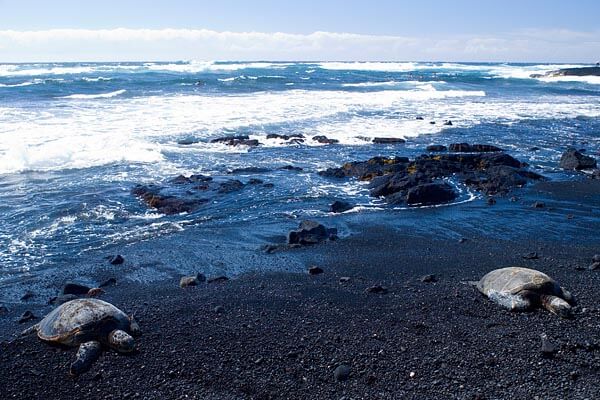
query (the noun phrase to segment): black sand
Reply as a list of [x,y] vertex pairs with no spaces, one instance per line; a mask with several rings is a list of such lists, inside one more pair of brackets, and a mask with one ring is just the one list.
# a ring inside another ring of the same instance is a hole
[[[306,273],[278,273],[246,274],[223,283],[180,289],[176,277],[157,283],[137,284],[120,280],[101,297],[128,312],[134,312],[144,333],[139,339],[139,351],[129,357],[106,351],[87,374],[75,379],[68,376],[68,367],[76,351],[50,347],[33,337],[10,336],[26,326],[13,322],[23,308],[17,307],[1,318],[4,342],[0,345],[0,397],[8,399],[114,399],[129,398],[152,399],[519,399],[594,399],[600,397],[600,271],[587,270],[593,255],[600,252],[600,245],[592,232],[598,232],[599,182],[590,180],[577,183],[544,183],[528,191],[525,200],[511,204],[504,198],[499,206],[466,205],[461,209],[452,233],[440,235],[452,221],[452,208],[431,211],[426,218],[401,212],[383,212],[373,216],[355,217],[345,223],[350,235],[332,243],[271,254],[256,251],[254,263],[284,262],[287,257],[308,267],[316,263],[325,273],[312,277]],[[509,265],[525,265],[548,273],[575,295],[579,303],[574,320],[565,320],[544,311],[517,314],[505,311],[483,297],[466,282],[478,279],[489,270]],[[351,367],[347,381],[335,382],[334,371],[341,364]],[[549,357],[541,352],[543,333],[557,350]],[[530,205],[532,198],[543,198],[548,208],[535,211]],[[368,293],[364,290],[377,284],[388,288],[385,294]],[[413,218],[414,229],[393,219]],[[438,281],[425,283],[420,278],[433,273]],[[526,261],[522,256],[536,251],[540,258]],[[439,216],[440,226],[429,225]],[[244,263],[245,252],[238,261]]]

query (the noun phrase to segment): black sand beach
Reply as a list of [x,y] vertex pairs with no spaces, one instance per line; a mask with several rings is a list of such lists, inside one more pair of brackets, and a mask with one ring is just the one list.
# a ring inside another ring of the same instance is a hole
[[[339,241],[267,254],[260,250],[236,253],[235,243],[214,251],[235,254],[228,262],[246,263],[288,265],[289,272],[248,273],[221,283],[206,283],[186,289],[178,288],[179,277],[166,275],[164,280],[137,284],[121,278],[129,269],[160,260],[168,271],[168,263],[186,262],[194,252],[194,230],[118,250],[128,261],[122,266],[96,267],[94,280],[116,277],[118,283],[100,297],[134,314],[143,331],[136,353],[127,357],[107,350],[89,372],[75,379],[67,374],[76,351],[51,347],[32,336],[20,337],[16,334],[28,325],[15,322],[26,308],[43,317],[50,307],[32,304],[13,305],[0,319],[0,392],[5,399],[183,399],[597,399],[600,387],[600,331],[599,272],[588,269],[592,256],[600,251],[594,234],[599,229],[600,181],[580,178],[570,182],[544,182],[517,192],[521,201],[513,202],[501,197],[495,206],[482,205],[482,200],[456,207],[404,212],[361,213],[322,222],[342,227]],[[511,313],[490,302],[468,284],[494,268],[519,264],[546,272],[574,294],[578,302],[574,320],[562,319],[545,311]],[[555,351],[549,354],[542,352],[542,334],[546,334]],[[321,267],[324,273],[312,276],[306,272],[312,264]],[[378,284],[387,289],[387,293],[370,293],[365,290]],[[342,364],[350,368],[347,378],[333,372]],[[540,210],[530,206],[535,199],[543,199],[547,207]],[[65,277],[44,284],[58,291]],[[533,251],[539,258],[522,258]]]

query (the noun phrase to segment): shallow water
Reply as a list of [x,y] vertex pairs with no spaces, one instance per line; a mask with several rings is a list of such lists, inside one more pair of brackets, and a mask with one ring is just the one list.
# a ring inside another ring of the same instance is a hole
[[[571,179],[556,169],[560,155],[568,145],[584,148],[596,156],[600,148],[600,81],[595,77],[529,79],[529,75],[563,67],[554,65],[423,63],[244,63],[182,62],[174,63],[138,63],[0,64],[0,282],[71,266],[73,260],[89,252],[134,243],[196,227],[249,226],[255,223],[270,227],[258,236],[243,239],[257,244],[271,234],[284,231],[300,217],[326,217],[328,205],[335,199],[350,200],[368,212],[377,212],[383,203],[368,196],[368,191],[355,182],[336,182],[317,176],[317,170],[379,155],[417,156],[431,143],[471,142],[496,144],[553,179]],[[148,209],[129,193],[136,183],[160,183],[179,174],[200,173],[218,177],[237,167],[268,167],[272,172],[235,176],[245,182],[254,177],[275,184],[274,188],[248,188],[204,206],[190,215],[164,216]],[[208,142],[215,137],[246,134],[264,144],[257,148],[233,147]],[[465,203],[478,197],[465,189],[457,203],[440,216],[440,230],[456,221],[452,213],[464,210]],[[265,137],[270,134],[302,134],[308,138],[302,145]],[[375,145],[370,142],[373,137],[405,137],[409,142],[398,145]],[[309,139],[317,134],[340,140],[340,145],[324,146]],[[304,168],[301,172],[276,170],[285,164]],[[398,215],[407,215],[415,210],[397,210]],[[178,144],[181,140],[196,142],[190,145]],[[453,126],[442,124],[451,119]]]

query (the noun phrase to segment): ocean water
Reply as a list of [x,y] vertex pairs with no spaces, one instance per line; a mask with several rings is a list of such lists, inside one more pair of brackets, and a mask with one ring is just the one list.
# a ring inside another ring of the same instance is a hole
[[[369,197],[365,187],[352,182],[332,182],[315,174],[322,169],[378,155],[420,155],[427,144],[461,142],[497,144],[544,173],[561,179],[556,163],[567,146],[583,147],[596,154],[600,148],[600,77],[529,78],[531,74],[562,68],[567,65],[343,62],[287,63],[255,62],[151,62],[129,63],[0,64],[0,283],[65,266],[87,253],[138,242],[200,226],[208,227],[258,223],[272,227],[273,234],[299,217],[328,217],[327,206],[337,198],[357,203],[364,212],[374,212],[386,206]],[[129,192],[138,183],[161,183],[179,174],[199,173],[219,177],[242,167],[264,167],[274,171],[235,177],[245,182],[253,176],[276,185],[271,190],[247,190],[224,197],[189,214],[165,216],[147,208]],[[258,148],[236,147],[210,143],[211,138],[246,134],[262,143]],[[301,145],[274,139],[265,139],[268,134],[302,134],[308,139]],[[384,146],[370,143],[373,137],[403,137],[407,144]],[[339,140],[339,145],[322,145],[309,139],[317,134]],[[458,203],[477,201],[478,195],[465,190]],[[276,170],[285,165],[301,166],[302,172]],[[451,119],[453,126],[442,124]],[[196,142],[185,146],[181,141]],[[540,151],[529,151],[535,145]]]

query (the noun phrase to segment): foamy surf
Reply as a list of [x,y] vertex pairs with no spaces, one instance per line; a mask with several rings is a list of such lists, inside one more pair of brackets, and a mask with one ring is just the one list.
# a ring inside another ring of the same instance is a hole
[[59,98],[66,99],[95,99],[110,98],[118,96],[122,94],[126,93],[127,90],[123,89],[122,90],[118,90],[113,92],[97,94],[75,94],[61,97]]

